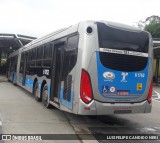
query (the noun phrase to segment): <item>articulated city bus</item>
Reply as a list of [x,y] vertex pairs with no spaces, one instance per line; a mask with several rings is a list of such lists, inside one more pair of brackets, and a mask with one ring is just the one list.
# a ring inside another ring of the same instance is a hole
[[22,87],[32,93],[37,101],[42,101],[43,105],[48,108],[48,107],[53,106],[61,110],[82,115],[99,115],[131,113],[147,113],[151,112],[152,81],[153,71],[153,52],[151,35],[147,32],[134,27],[129,26],[112,22],[102,21],[86,21],[55,32],[35,40],[13,53],[9,56],[10,66],[8,74],[9,79],[14,83]]

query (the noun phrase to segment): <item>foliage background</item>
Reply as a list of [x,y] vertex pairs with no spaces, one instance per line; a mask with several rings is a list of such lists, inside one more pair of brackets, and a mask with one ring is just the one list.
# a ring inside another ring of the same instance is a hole
[[153,38],[160,38],[160,17],[156,15],[151,15],[153,16],[148,17],[143,21],[144,20],[140,20],[138,23],[138,27],[147,31],[150,32]]

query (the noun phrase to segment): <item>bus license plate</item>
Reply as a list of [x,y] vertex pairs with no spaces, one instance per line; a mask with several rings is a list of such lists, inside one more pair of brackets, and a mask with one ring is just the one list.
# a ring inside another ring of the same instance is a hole
[[125,114],[132,113],[132,110],[116,110],[115,109],[114,114]]
[[129,95],[129,91],[121,90],[119,90],[117,91],[119,96],[128,96]]

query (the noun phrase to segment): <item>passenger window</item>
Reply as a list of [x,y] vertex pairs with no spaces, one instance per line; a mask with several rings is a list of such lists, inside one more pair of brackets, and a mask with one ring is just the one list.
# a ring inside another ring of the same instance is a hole
[[24,60],[24,53],[22,53],[21,56],[21,62],[25,61]]
[[52,51],[52,44],[49,44],[44,46],[44,51],[43,64],[44,67],[50,67],[51,65]]
[[30,50],[28,53],[28,62],[32,61],[31,60],[32,52]]
[[25,54],[23,53],[21,54],[20,67],[20,73],[23,73],[24,65],[24,60],[25,56],[24,58]]
[[33,49],[32,52],[32,58],[31,59],[32,61],[36,59],[36,49]]
[[16,71],[17,64],[18,56],[14,56],[16,57],[12,57],[11,60],[11,70],[12,72]]
[[44,46],[44,59],[50,59],[52,56],[52,48],[51,44],[47,44],[49,45]]
[[26,63],[26,72],[28,73],[30,65],[30,57],[31,55],[29,50],[26,55],[27,58]]
[[51,65],[51,59],[46,59],[48,60],[43,60],[43,66],[46,67],[50,67]]
[[74,35],[76,36],[69,37],[68,40],[67,45],[67,49],[74,49],[78,48],[78,35]]
[[43,57],[43,45],[41,48],[40,46],[37,50],[37,59],[42,59]]
[[76,35],[68,38],[67,47],[65,50],[64,55],[64,63],[63,68],[64,66],[63,73],[63,77],[64,81],[66,79],[68,75],[71,71],[75,65],[77,61],[78,45],[78,35]]

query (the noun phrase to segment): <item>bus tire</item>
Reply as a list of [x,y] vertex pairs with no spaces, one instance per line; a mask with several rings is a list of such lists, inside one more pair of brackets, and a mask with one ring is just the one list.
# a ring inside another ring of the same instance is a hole
[[35,99],[38,101],[40,101],[40,98],[38,96],[39,92],[38,87],[38,82],[36,82],[34,86],[34,90],[33,94]]
[[16,85],[17,87],[17,83],[13,83],[15,87]]
[[48,87],[46,83],[43,87],[42,92],[42,101],[43,105],[47,108],[51,108],[52,107],[48,100]]
[[12,81],[10,82],[14,83],[14,73],[12,76]]

